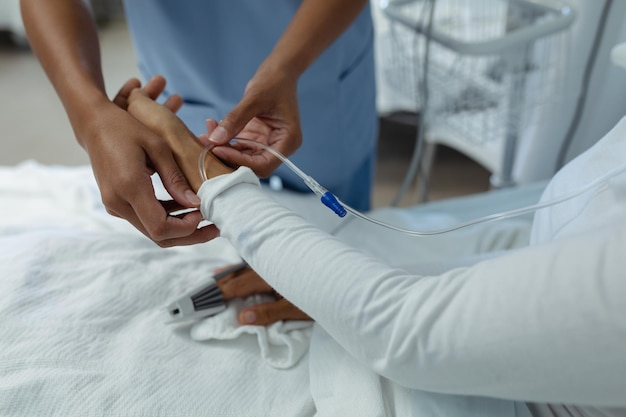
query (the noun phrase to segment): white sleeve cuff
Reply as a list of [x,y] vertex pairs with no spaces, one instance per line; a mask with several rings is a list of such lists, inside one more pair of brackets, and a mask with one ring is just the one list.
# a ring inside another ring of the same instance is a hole
[[242,166],[232,173],[218,176],[210,179],[203,183],[198,191],[198,195],[201,200],[201,204],[200,209],[205,219],[212,220],[213,202],[215,198],[225,191],[238,184],[245,183],[256,185],[260,187],[260,183],[258,178],[250,168]]

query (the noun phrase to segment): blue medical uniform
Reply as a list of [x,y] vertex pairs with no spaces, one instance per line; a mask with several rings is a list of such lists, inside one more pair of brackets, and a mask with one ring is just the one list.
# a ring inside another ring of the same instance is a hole
[[[182,0],[125,0],[126,13],[142,76],[147,78],[160,73],[168,80],[165,94],[179,93],[185,101],[179,115],[195,134],[206,132],[205,118],[222,119],[242,98],[246,85],[262,62],[269,54],[299,7],[300,0]],[[367,6],[349,29],[315,61],[302,76],[297,86],[304,143],[290,159],[305,172],[348,204],[360,210],[369,209],[371,189],[374,175],[377,126],[375,99],[373,50],[373,29],[370,10]],[[303,181],[282,165],[275,173],[281,177],[286,187],[306,191]]]

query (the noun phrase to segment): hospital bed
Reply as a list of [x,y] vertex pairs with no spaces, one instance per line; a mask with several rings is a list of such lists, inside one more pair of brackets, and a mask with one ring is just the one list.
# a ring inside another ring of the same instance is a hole
[[[238,327],[235,319],[237,309],[254,299],[232,301],[224,313],[195,323],[168,324],[164,306],[207,278],[214,269],[239,260],[236,252],[221,238],[197,246],[163,249],[156,246],[127,223],[106,213],[89,167],[45,166],[31,161],[12,167],[0,167],[0,340],[0,416],[266,416],[313,416],[317,412],[312,395],[321,379],[310,374],[333,365],[309,354],[309,342],[316,329],[308,322],[278,323],[268,327]],[[490,224],[485,224],[451,234],[429,238],[409,238],[356,220],[339,220],[309,195],[268,191],[274,198],[343,240],[391,263],[425,273],[431,267],[445,267],[447,261],[523,246],[527,241],[531,216]],[[497,211],[537,202],[543,183],[407,208],[389,208],[372,211],[374,217],[415,229],[431,229]],[[156,181],[156,193],[164,197],[163,187]]]

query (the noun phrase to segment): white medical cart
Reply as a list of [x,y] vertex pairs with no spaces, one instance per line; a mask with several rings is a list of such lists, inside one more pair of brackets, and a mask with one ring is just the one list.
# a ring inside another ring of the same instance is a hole
[[[387,46],[378,48],[379,78],[385,82],[388,96],[398,98],[402,108],[412,101],[415,110],[425,112],[423,120],[425,124],[424,147],[421,157],[422,168],[420,178],[422,198],[426,199],[429,173],[436,145],[444,144],[463,153],[491,171],[491,184],[499,188],[515,184],[512,173],[521,127],[532,126],[533,112],[542,111],[543,106],[554,105],[555,98],[563,93],[557,70],[567,47],[565,31],[575,19],[575,11],[564,2],[555,0],[384,0],[377,5],[388,20],[378,42],[385,42]],[[424,107],[424,88],[428,89],[428,101]],[[425,49],[429,47],[428,62],[424,65]]]

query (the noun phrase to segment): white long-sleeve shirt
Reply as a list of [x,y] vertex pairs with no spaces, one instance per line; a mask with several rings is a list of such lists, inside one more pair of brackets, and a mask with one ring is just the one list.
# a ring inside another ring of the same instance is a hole
[[[214,222],[250,265],[280,293],[308,314],[356,359],[393,382],[413,389],[445,393],[486,396],[537,403],[568,404],[568,408],[537,406],[536,413],[626,414],[626,174],[615,177],[607,188],[543,210],[536,214],[530,246],[466,268],[459,268],[437,276],[418,276],[390,267],[382,260],[367,256],[324,233],[271,200],[259,188],[251,171],[243,168],[233,174],[215,178],[205,183],[200,190],[203,215]],[[598,144],[564,168],[549,185],[543,199],[549,199],[580,187],[626,162],[626,117]]]

